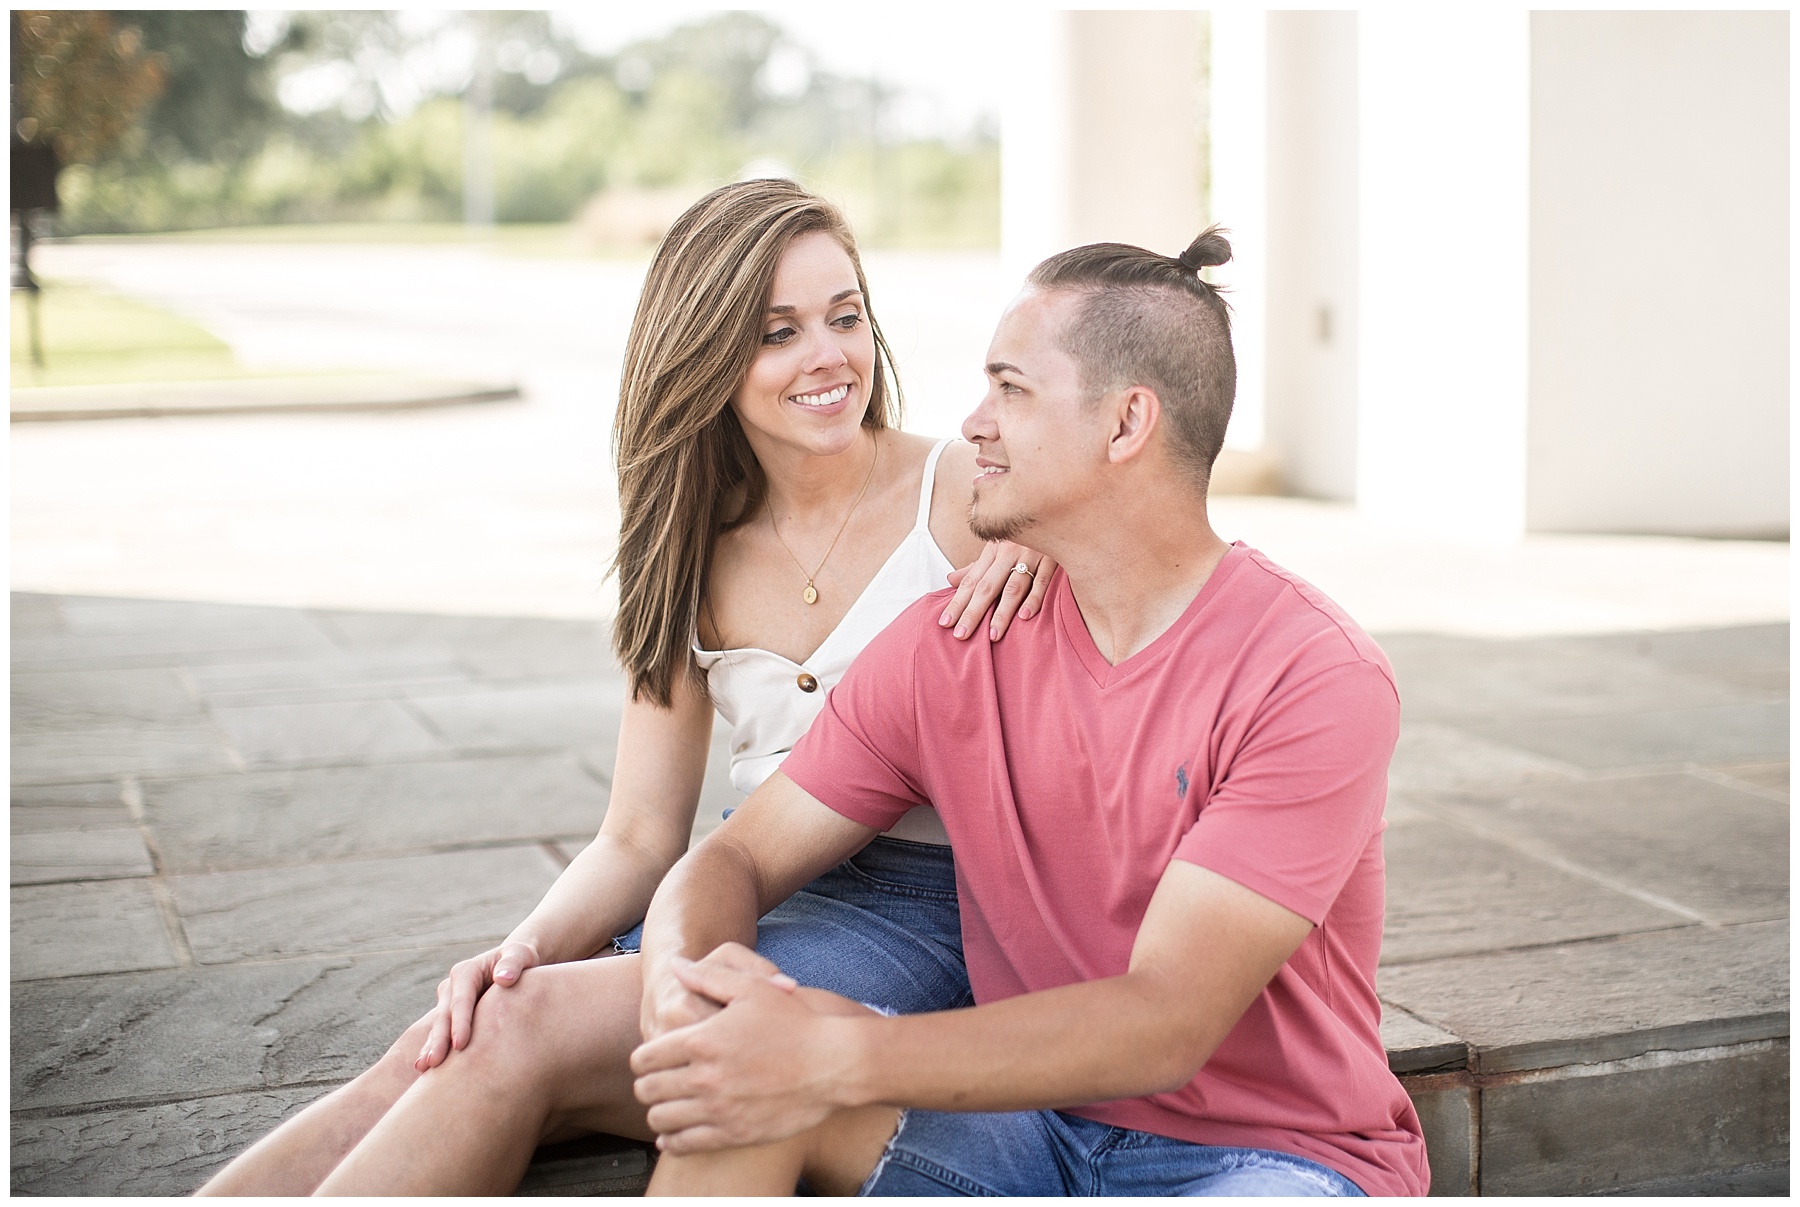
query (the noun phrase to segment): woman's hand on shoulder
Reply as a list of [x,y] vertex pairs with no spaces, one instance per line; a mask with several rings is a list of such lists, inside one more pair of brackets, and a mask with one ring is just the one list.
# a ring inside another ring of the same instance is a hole
[[466,1048],[472,1033],[473,1015],[477,1000],[491,988],[505,988],[516,984],[524,971],[542,962],[535,947],[528,943],[509,940],[496,947],[454,965],[449,974],[437,987],[437,1001],[426,1043],[414,1063],[415,1069],[422,1073],[442,1063],[451,1053]]
[[954,627],[954,636],[960,640],[973,635],[991,606],[994,613],[988,626],[989,640],[1000,640],[1015,618],[1028,621],[1040,611],[1055,562],[1050,558],[1024,546],[1009,541],[989,541],[973,563],[950,572],[947,581],[958,589],[939,619],[940,627]]

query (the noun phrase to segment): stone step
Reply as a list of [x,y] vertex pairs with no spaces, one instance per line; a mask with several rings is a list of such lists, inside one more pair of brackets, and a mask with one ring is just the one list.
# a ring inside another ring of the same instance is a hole
[[635,1196],[644,1194],[654,1162],[654,1146],[605,1134],[539,1148],[516,1193],[521,1196]]
[[1433,1168],[1433,1195],[1632,1194],[1651,1186],[1764,1184],[1787,1175],[1789,1027],[1786,994],[1787,923],[1776,921],[1735,927],[1687,927],[1614,939],[1383,969],[1381,986],[1390,1004],[1383,1030],[1391,1061],[1419,1109]]
[[[1450,1033],[1403,1012],[1389,1011],[1382,1026],[1390,1063],[1419,1110],[1433,1170],[1432,1196],[1551,1194],[1785,1195],[1788,1190],[1787,1140],[1788,1050],[1785,1014],[1737,1022],[1740,1034],[1768,1029],[1768,1037],[1699,1048],[1657,1048],[1667,1032],[1596,1037],[1592,1051],[1641,1050],[1633,1057],[1483,1073],[1471,1068],[1482,1055]],[[655,1163],[653,1146],[615,1137],[599,1136],[540,1149],[518,1193],[522,1195],[641,1195]]]

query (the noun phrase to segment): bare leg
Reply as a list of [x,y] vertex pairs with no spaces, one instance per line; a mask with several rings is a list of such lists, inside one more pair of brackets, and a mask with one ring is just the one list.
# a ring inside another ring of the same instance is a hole
[[633,1099],[628,1057],[638,1041],[639,957],[623,956],[529,969],[512,988],[484,995],[478,1003],[470,1045],[412,1083],[317,1188],[319,1194],[504,1194],[515,1188],[538,1144],[548,1137],[595,1131],[650,1138],[642,1107]]
[[658,1162],[647,1193],[660,1196],[759,1195],[792,1195],[802,1175],[816,1193],[833,1196],[854,1195],[874,1168],[899,1123],[899,1112],[895,1108],[879,1106],[840,1112],[812,1130],[777,1144],[685,1156],[664,1155]]
[[539,1086],[545,1101],[537,1110],[539,1135],[522,1137],[502,1122],[511,1180],[500,1189],[511,1190],[541,1139],[599,1131],[650,1138],[641,1109],[631,1097],[627,1060],[638,1039],[636,1019],[641,992],[636,956],[534,968],[515,986],[485,995],[476,1013],[475,1041],[423,1078],[412,1067],[428,1031],[426,1019],[411,1026],[376,1064],[352,1082],[306,1108],[237,1157],[197,1193],[204,1195],[304,1195],[316,1192],[354,1150],[359,1155],[337,1182],[354,1187],[362,1177],[391,1177],[396,1188],[407,1185],[409,1158],[424,1154],[408,1145],[403,1126],[369,1141],[369,1134],[420,1082],[432,1082],[432,1091],[408,1100],[404,1114],[438,1130],[429,1148],[450,1150],[431,1170],[432,1185],[462,1186],[480,1178],[483,1147],[472,1134],[491,1107],[529,1091],[543,1060],[532,1039],[562,1047],[555,1059],[594,1077],[587,1094],[549,1095],[552,1085]]
[[407,1029],[375,1065],[356,1078],[289,1119],[237,1157],[195,1193],[202,1195],[296,1196],[310,1194],[419,1077],[412,1064],[429,1033],[429,1015]]

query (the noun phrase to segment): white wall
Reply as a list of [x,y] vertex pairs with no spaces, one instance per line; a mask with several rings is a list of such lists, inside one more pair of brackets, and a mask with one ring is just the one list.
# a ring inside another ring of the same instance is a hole
[[1785,534],[1788,525],[1789,127],[1787,14],[1782,12],[1539,12],[1531,18],[1530,388],[1527,517],[1532,529],[1748,535]]
[[1359,16],[1360,213],[1357,503],[1375,518],[1459,536],[1516,537],[1524,528],[1526,383],[1527,19],[1525,12],[1458,6],[1365,9]]
[[1355,498],[1357,449],[1358,208],[1357,15],[1353,12],[1283,11],[1268,14],[1267,131],[1266,432],[1290,493],[1341,500]]

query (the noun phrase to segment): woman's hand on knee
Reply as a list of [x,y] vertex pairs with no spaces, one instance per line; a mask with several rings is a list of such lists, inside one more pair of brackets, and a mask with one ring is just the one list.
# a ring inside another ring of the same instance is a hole
[[1040,610],[1055,561],[1024,546],[1009,541],[989,541],[976,561],[949,574],[948,583],[958,589],[938,621],[941,627],[954,626],[954,636],[964,640],[975,632],[991,606],[994,612],[988,627],[989,640],[999,640],[1015,618],[1027,621]]
[[442,1063],[451,1053],[466,1047],[472,1035],[473,1017],[477,1001],[491,987],[505,988],[516,984],[524,971],[542,962],[536,949],[528,943],[508,940],[497,947],[454,965],[449,974],[437,987],[438,1000],[425,1043],[413,1065],[421,1074]]

